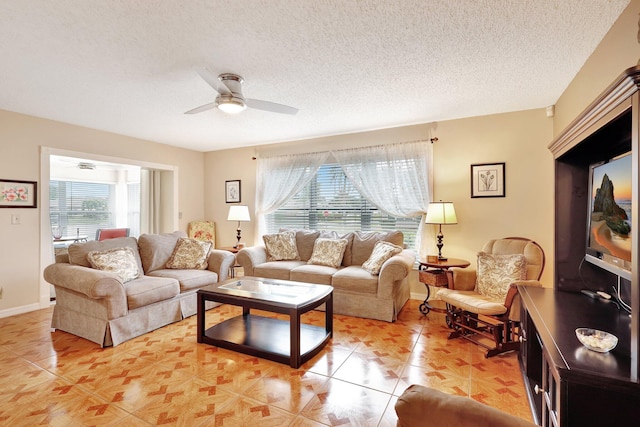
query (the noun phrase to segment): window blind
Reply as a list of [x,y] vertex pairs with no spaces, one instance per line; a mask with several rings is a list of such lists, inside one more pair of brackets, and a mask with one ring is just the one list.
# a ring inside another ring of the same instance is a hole
[[50,218],[52,227],[59,227],[64,236],[86,235],[90,239],[94,239],[97,228],[114,228],[114,200],[115,184],[52,180],[50,180]]

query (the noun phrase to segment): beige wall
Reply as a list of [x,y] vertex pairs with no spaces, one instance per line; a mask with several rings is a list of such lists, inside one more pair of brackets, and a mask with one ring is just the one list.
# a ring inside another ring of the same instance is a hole
[[632,0],[628,6],[593,53],[556,103],[554,122],[554,135],[557,135],[618,77],[626,69],[634,66],[639,63],[640,57],[639,28],[640,0]]
[[[226,221],[227,206],[224,202],[224,181],[230,179],[242,179],[242,201],[253,213],[255,206],[255,175],[256,163],[251,156],[299,153],[418,140],[429,140],[433,135],[439,139],[434,145],[434,198],[455,202],[459,225],[445,227],[444,253],[450,257],[468,259],[475,265],[476,253],[488,239],[509,236],[524,236],[539,241],[548,255],[548,267],[542,280],[548,286],[552,286],[553,198],[553,164],[551,155],[546,147],[552,136],[552,119],[546,117],[543,109],[457,120],[291,142],[267,146],[205,153],[205,188],[208,197],[205,209],[207,216],[217,222],[217,234],[219,245],[229,245],[234,243],[236,223]],[[506,198],[470,198],[470,165],[474,163],[506,162]],[[252,244],[256,242],[254,223],[243,227],[243,241]],[[412,290],[414,294],[424,294],[424,287],[413,277]],[[427,231],[434,236],[437,230],[429,227]],[[431,253],[435,253],[436,247],[430,247]]]
[[[526,111],[464,119],[438,123],[438,141],[435,148],[435,199],[452,200],[455,204],[459,224],[444,228],[446,255],[471,260],[474,267],[476,254],[488,239],[512,236],[528,237],[538,242],[543,248],[547,257],[547,264],[542,279],[544,286],[553,286],[553,166],[552,157],[546,146],[552,135],[552,119],[547,117],[544,108]],[[470,165],[476,163],[489,163],[506,162],[506,198],[470,198]]]
[[[204,213],[204,166],[202,153],[137,139],[0,110],[0,178],[43,182],[40,173],[40,152],[42,147],[114,157],[164,165],[171,165],[177,168],[179,181],[178,192],[179,196],[178,209],[183,214],[178,226],[185,231],[188,220],[202,217]],[[42,299],[41,280],[41,231],[49,235],[49,230],[40,230],[40,208],[34,209],[0,209],[0,244],[2,251],[0,258],[0,285],[2,292],[0,303],[0,317],[25,310],[37,308]],[[21,217],[21,225],[11,225],[11,214],[17,214]],[[42,259],[42,266],[49,264],[50,259]]]

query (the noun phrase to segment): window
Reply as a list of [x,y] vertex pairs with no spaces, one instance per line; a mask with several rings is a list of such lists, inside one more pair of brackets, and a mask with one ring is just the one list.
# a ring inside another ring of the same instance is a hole
[[409,218],[401,218],[388,215],[382,212],[368,202],[350,183],[339,164],[335,163],[322,165],[313,180],[301,191],[276,211],[265,216],[268,233],[276,232],[281,228],[295,228],[321,230],[333,230],[343,234],[352,231],[382,231],[399,230],[403,232],[405,244],[409,247],[415,246],[416,236],[421,217]]
[[88,160],[70,157],[51,155],[50,160],[49,201],[49,211],[52,233],[59,234],[65,237],[85,236],[90,240],[94,239],[98,229],[128,227],[132,236],[138,236],[140,232],[140,167],[131,165]]
[[50,180],[50,216],[52,227],[58,227],[64,236],[84,235],[91,239],[95,236],[96,230],[100,228],[113,228],[115,224],[115,219],[112,214],[115,202],[115,185],[98,183],[66,181]]

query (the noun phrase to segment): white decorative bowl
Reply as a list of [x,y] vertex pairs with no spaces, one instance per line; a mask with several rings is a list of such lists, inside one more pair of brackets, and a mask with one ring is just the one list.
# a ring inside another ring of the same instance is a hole
[[615,348],[618,342],[618,338],[614,335],[607,332],[589,328],[579,328],[575,331],[578,339],[585,347],[596,352],[605,353],[610,351]]

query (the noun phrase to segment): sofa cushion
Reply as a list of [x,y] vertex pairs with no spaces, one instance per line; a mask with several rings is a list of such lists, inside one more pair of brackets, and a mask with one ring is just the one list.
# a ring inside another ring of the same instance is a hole
[[294,260],[299,260],[300,258],[297,249],[296,240],[295,238],[296,232],[292,231],[287,231],[280,233],[263,235],[263,239],[267,253],[267,261]]
[[460,291],[452,289],[447,289],[445,288],[438,291],[436,295],[439,299],[463,310],[469,311],[480,314],[490,316],[494,316],[506,313],[507,309],[502,303],[496,301],[489,297],[481,295],[474,291]]
[[496,301],[501,302],[505,300],[510,284],[516,281],[526,279],[527,269],[527,264],[525,256],[521,254],[499,255],[488,254],[484,252],[479,252],[477,262],[477,271],[476,292]]
[[135,253],[133,249],[129,247],[122,248],[115,248],[102,251],[92,251],[87,254],[87,258],[94,269],[112,272],[118,275],[123,284],[139,277],[140,271],[135,258]]
[[378,241],[374,247],[370,257],[362,264],[363,269],[374,275],[378,275],[385,261],[386,261],[398,253],[402,252],[402,248],[386,241]]
[[203,241],[187,238],[180,238],[177,243],[169,259],[166,264],[166,268],[171,269],[193,269],[202,270],[208,268],[207,260],[212,244],[210,241]]
[[177,280],[179,283],[181,293],[187,291],[200,288],[207,285],[218,283],[218,274],[212,271],[206,270],[197,270],[193,269],[187,270],[165,269],[161,269],[149,273],[149,277],[156,277],[171,278]]
[[139,236],[138,241],[139,250],[142,264],[145,274],[155,270],[166,268],[166,264],[171,256],[179,238],[186,237],[186,233],[180,231],[176,231],[172,233],[154,234],[143,234]]
[[318,231],[302,229],[292,229],[282,228],[278,231],[282,232],[287,231],[292,231],[296,233],[295,237],[296,241],[296,245],[300,260],[307,261],[311,258],[314,246],[315,240],[320,236],[320,232]]
[[285,280],[290,280],[290,271],[297,267],[304,265],[307,265],[306,262],[298,260],[293,260],[289,261],[281,261],[267,262],[256,265],[254,268],[253,276]]
[[357,231],[354,232],[353,241],[351,246],[351,250],[345,253],[345,257],[348,261],[348,265],[362,265],[370,256],[376,243],[381,240],[389,242],[403,248],[403,235],[401,231],[379,232],[363,232]]
[[139,278],[124,284],[128,307],[131,310],[165,300],[171,299],[179,294],[180,288],[177,280],[169,278],[162,278],[156,277],[142,276]]
[[331,284],[334,288],[349,291],[362,293],[377,294],[378,288],[378,276],[375,276],[366,271],[360,266],[349,266],[339,270],[333,275]]
[[309,283],[331,285],[332,277],[338,269],[334,267],[319,265],[306,264],[295,268],[290,273],[290,280]]
[[83,243],[74,243],[70,245],[68,249],[69,263],[73,265],[78,265],[90,268],[92,267],[87,257],[88,253],[94,251],[104,251],[110,249],[128,247],[132,248],[134,251],[134,256],[141,272],[143,267],[138,251],[138,243],[134,237],[122,237],[120,238],[109,239],[102,241],[90,241]]
[[343,239],[328,239],[319,237],[315,241],[311,257],[308,262],[309,264],[329,266],[330,267],[337,268],[341,265],[344,252],[349,240]]

